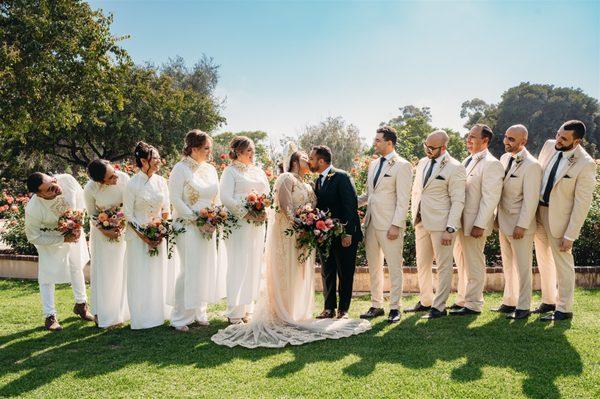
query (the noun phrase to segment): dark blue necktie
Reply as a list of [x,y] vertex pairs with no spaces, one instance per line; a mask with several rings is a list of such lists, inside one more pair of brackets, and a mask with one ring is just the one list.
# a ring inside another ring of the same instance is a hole
[[373,187],[375,187],[377,183],[379,177],[383,166],[386,161],[386,159],[385,157],[381,157],[380,159],[380,163],[378,169],[374,178]]
[[563,155],[563,151],[560,151],[558,155],[557,159],[552,167],[544,192],[543,197],[543,201],[545,204],[549,204],[549,199],[554,183],[557,170]]
[[423,188],[427,183],[427,182],[431,176],[434,165],[436,162],[436,160],[432,158],[430,166],[427,172],[423,183]]

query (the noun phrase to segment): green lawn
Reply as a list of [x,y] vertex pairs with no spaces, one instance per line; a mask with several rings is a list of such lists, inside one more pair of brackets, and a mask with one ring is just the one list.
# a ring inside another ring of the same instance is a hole
[[[381,318],[375,319],[372,331],[362,335],[336,341],[329,340],[283,349],[231,349],[213,344],[209,337],[226,323],[220,315],[224,306],[211,307],[211,327],[192,329],[190,334],[178,334],[166,326],[144,331],[132,331],[126,328],[105,332],[80,321],[71,314],[72,298],[69,286],[57,288],[57,302],[60,320],[65,330],[59,333],[50,333],[39,328],[42,321],[37,285],[31,282],[0,280],[0,396],[65,397],[102,397],[195,396],[221,398],[235,397],[310,397],[471,398],[529,397],[536,398],[570,397],[575,398],[600,398],[600,290],[577,290],[576,295],[575,319],[570,323],[545,324],[535,320],[510,322],[487,310],[501,301],[498,294],[486,295],[486,310],[480,317],[448,317],[427,322],[413,315],[404,317],[400,323],[390,326]],[[368,297],[355,299],[352,308],[353,317],[368,307]],[[415,297],[408,297],[405,303],[413,303]]]

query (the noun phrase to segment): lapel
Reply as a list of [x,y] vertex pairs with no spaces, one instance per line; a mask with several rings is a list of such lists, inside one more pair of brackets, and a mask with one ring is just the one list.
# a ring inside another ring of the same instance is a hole
[[327,186],[331,179],[335,174],[336,173],[336,169],[332,167],[332,168],[326,176],[324,180],[323,181],[320,191],[324,190]]
[[476,157],[476,158],[472,156],[472,160],[469,165],[469,167],[466,171],[466,173],[467,177],[468,177],[478,163],[488,155],[486,153],[485,155]]
[[[436,171],[432,174],[427,182],[423,188],[424,189],[428,187],[431,182],[437,178],[445,166],[447,165],[448,161],[448,155],[445,155],[440,162],[440,164]],[[425,167],[421,173],[422,173],[422,175],[421,179],[423,179],[426,173],[426,170],[430,162],[431,161],[429,161],[425,163]]]
[[578,161],[583,157],[581,153],[580,154],[581,148],[579,144],[577,148],[574,152],[570,157],[566,159],[567,165],[557,174],[555,178],[553,188],[557,184],[560,179],[563,178],[572,167],[577,164]]
[[[513,165],[511,165],[511,169],[506,174],[504,178],[504,182],[505,182],[509,179],[512,174],[517,171],[530,155],[526,148],[525,148],[521,159],[518,163],[517,160],[513,161]],[[505,166],[505,169],[508,164],[508,162]]]
[[395,153],[386,163],[382,168],[381,173],[378,180],[376,185],[374,186],[374,190],[377,188],[383,179],[384,176],[390,171],[394,164],[397,159],[397,155]]

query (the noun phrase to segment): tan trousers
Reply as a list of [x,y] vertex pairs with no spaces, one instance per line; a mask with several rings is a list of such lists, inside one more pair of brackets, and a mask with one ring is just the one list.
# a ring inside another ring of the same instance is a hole
[[529,310],[531,306],[532,288],[532,271],[533,249],[533,234],[526,234],[520,239],[516,239],[499,232],[500,243],[505,284],[503,299],[502,303],[508,306],[515,306],[520,310]]
[[465,236],[461,229],[457,235],[456,244],[454,248],[454,260],[457,265],[458,275],[458,280],[457,289],[458,293],[456,303],[460,306],[465,307],[471,310],[481,312],[483,305],[483,291],[485,284],[485,260],[484,249],[487,238],[487,236],[476,238],[469,236]]
[[403,264],[403,251],[404,229],[400,229],[399,237],[395,240],[389,240],[387,237],[387,230],[377,230],[369,224],[366,229],[365,244],[366,255],[369,267],[370,283],[370,287],[372,302],[372,307],[379,308],[383,308],[384,272],[383,267],[384,257],[387,263],[390,279],[390,309],[399,309],[401,305],[401,301],[403,285],[403,276],[402,272]]
[[[420,294],[420,301],[423,306],[431,306],[441,311],[445,309],[447,299],[451,291],[453,268],[452,250],[454,242],[448,246],[443,246],[441,243],[442,231],[427,231],[420,222],[415,226],[416,244],[416,258],[419,288]],[[433,281],[432,270],[434,258],[437,266],[438,284],[436,291],[435,299],[433,293]]]
[[540,274],[542,293],[542,302],[548,304],[555,304],[558,311],[565,312],[572,312],[574,297],[575,280],[574,259],[571,251],[562,252],[558,249],[562,238],[553,237],[550,233],[548,208],[540,206],[537,212],[537,227],[534,239],[535,243],[536,257]]

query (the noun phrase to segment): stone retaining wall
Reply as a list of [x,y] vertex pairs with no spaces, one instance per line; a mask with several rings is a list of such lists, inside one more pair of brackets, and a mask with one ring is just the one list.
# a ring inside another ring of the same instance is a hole
[[[37,256],[0,254],[0,278],[27,279],[37,279]],[[576,286],[584,288],[600,288],[600,267],[582,266],[576,266]],[[503,291],[504,281],[501,267],[487,267],[485,291]],[[354,292],[369,292],[369,278],[368,267],[357,267],[354,280]],[[418,292],[417,272],[415,267],[404,267],[404,292]],[[533,269],[533,290],[540,290],[540,278],[538,268]],[[315,270],[315,290],[322,290],[322,283],[320,275],[320,268],[318,265]],[[384,290],[389,292],[389,281],[387,267],[385,270]],[[89,264],[84,270],[85,280],[89,282]],[[453,289],[456,289],[457,273],[455,268],[453,279]],[[436,269],[434,267],[433,274],[435,287],[437,276]]]

